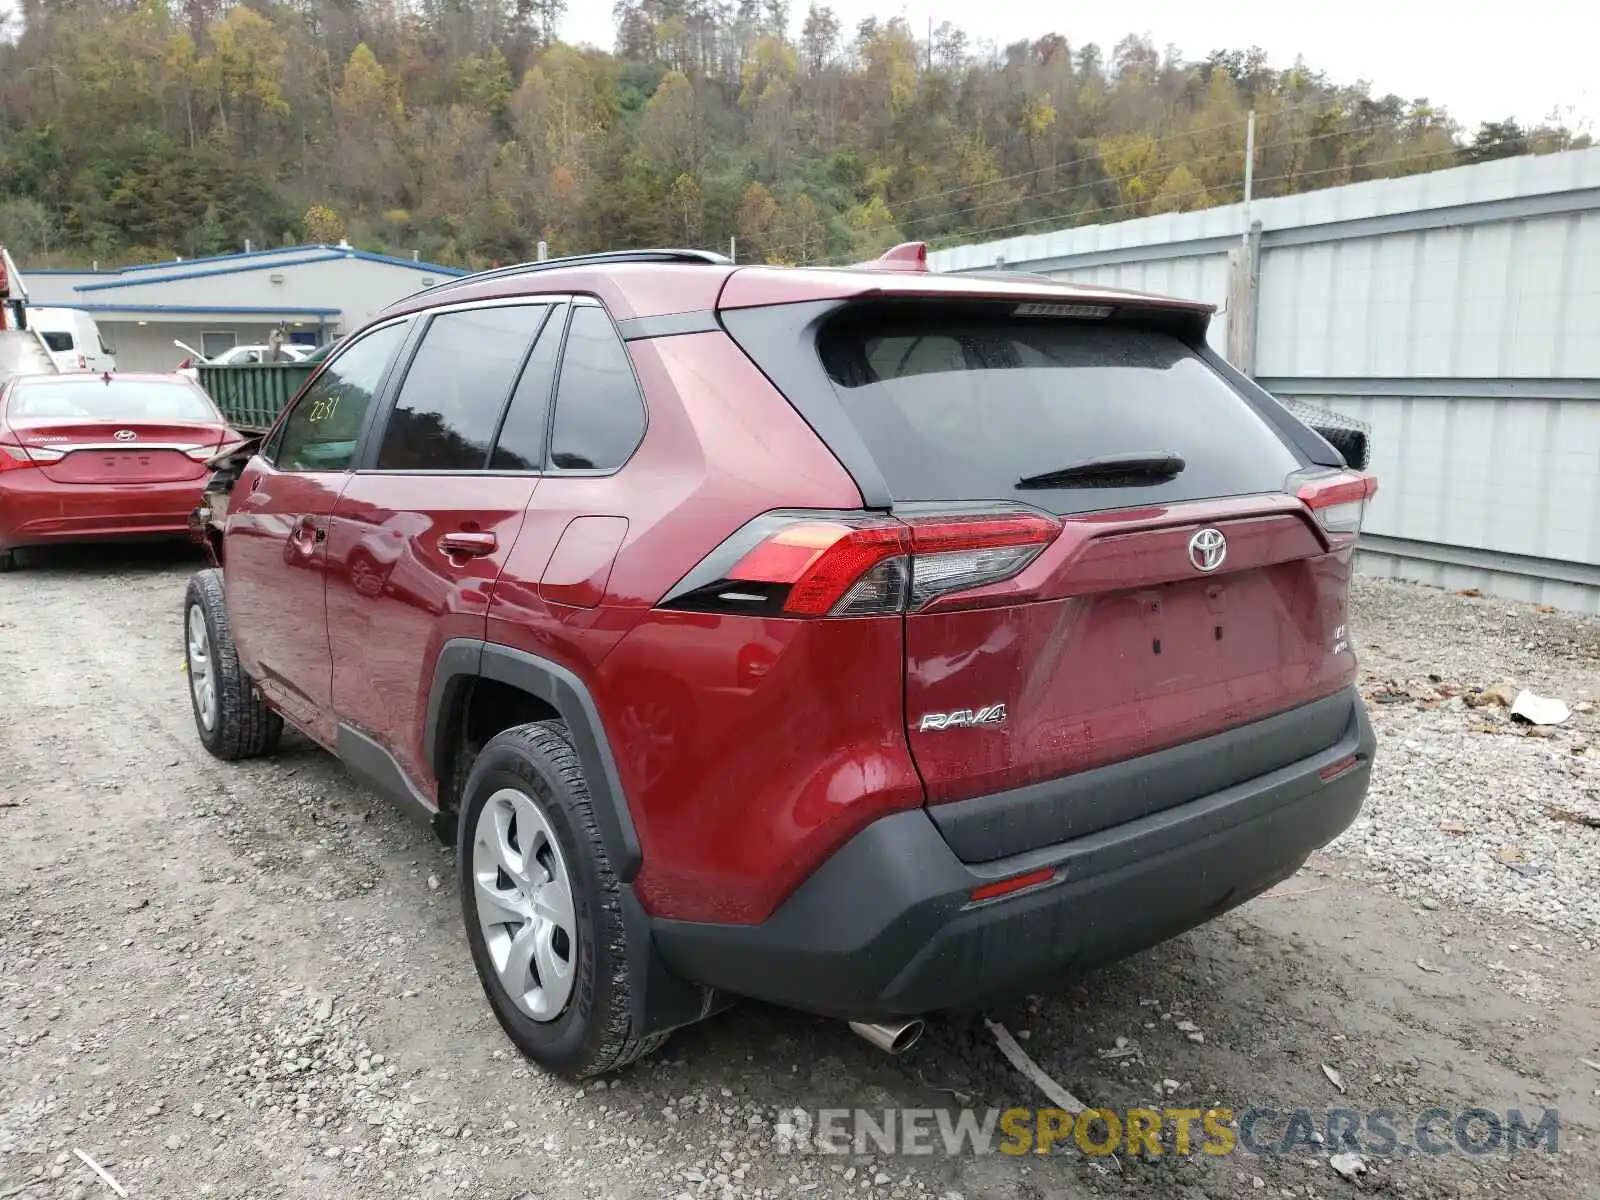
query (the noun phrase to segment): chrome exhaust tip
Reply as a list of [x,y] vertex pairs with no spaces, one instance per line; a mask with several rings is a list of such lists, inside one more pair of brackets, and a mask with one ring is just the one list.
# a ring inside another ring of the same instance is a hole
[[914,1046],[920,1038],[924,1030],[924,1020],[912,1019],[903,1022],[885,1023],[876,1023],[852,1021],[848,1023],[851,1030],[880,1050],[892,1055],[902,1054]]

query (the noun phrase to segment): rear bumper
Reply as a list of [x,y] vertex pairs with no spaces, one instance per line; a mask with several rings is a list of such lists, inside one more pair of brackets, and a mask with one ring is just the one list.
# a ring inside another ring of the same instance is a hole
[[[962,863],[924,810],[904,812],[878,820],[833,855],[767,921],[747,926],[656,920],[653,933],[662,956],[675,971],[695,983],[826,1015],[858,1018],[916,1014],[983,1003],[1014,993],[1052,972],[1110,962],[1177,935],[1257,895],[1295,872],[1311,852],[1328,843],[1353,821],[1368,788],[1376,740],[1358,694],[1349,689],[1347,724],[1335,744],[1294,763],[1189,802],[1040,849],[977,865]],[[1052,883],[974,905],[973,888],[1045,867],[1055,868]],[[1320,773],[1354,755],[1357,763],[1326,781]],[[1131,787],[1138,782],[1141,759],[1126,763]],[[1256,726],[1246,726],[1233,736],[1249,738]]]
[[181,537],[188,533],[190,515],[200,500],[205,480],[115,485],[54,483],[35,470],[8,472],[0,480],[0,547],[7,548],[121,537]]

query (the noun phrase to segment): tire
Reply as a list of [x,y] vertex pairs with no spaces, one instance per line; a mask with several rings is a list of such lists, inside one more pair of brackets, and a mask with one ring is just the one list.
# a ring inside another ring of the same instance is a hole
[[[614,1071],[650,1053],[667,1040],[667,1032],[638,1037],[633,1030],[627,938],[620,899],[622,886],[611,868],[594,817],[590,794],[564,722],[548,721],[517,726],[493,737],[477,756],[463,792],[457,856],[463,915],[473,962],[496,1019],[516,1046],[539,1066],[574,1081]],[[507,977],[518,987],[516,1000],[490,952],[492,936],[496,954],[510,963],[529,960],[526,967],[507,966]],[[543,965],[534,950],[517,955],[516,948],[540,941],[547,938]],[[562,927],[551,911],[571,921],[568,936],[544,932],[545,926]],[[497,820],[512,819],[506,840],[496,843]],[[558,871],[568,882],[565,912],[559,898]],[[495,908],[491,889],[509,900]],[[527,846],[535,851],[531,865],[520,851]],[[545,968],[565,963],[571,975]],[[504,923],[492,922],[495,915],[514,918]],[[527,899],[536,893],[553,901]],[[519,928],[526,943],[513,936]]]
[[277,748],[284,728],[281,716],[270,708],[240,665],[228,622],[222,573],[215,568],[198,571],[189,582],[184,605],[185,659],[192,708],[200,741],[212,755],[227,762],[268,754]]
[[0,573],[6,573],[14,571],[18,568],[18,562],[14,550],[0,549]]

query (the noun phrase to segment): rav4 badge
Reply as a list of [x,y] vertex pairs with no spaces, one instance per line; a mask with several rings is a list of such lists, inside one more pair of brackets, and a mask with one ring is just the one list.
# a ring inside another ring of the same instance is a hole
[[981,726],[995,726],[1004,723],[1007,718],[1006,706],[1002,703],[990,705],[976,709],[965,709],[944,713],[929,713],[922,716],[917,726],[917,732]]

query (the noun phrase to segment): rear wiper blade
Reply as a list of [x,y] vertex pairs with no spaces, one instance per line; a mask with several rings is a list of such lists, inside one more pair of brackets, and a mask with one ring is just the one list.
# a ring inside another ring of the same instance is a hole
[[1187,463],[1179,454],[1169,451],[1140,451],[1096,457],[1059,469],[1023,477],[1016,482],[1016,488],[1024,490],[1103,483],[1124,479],[1134,482],[1160,482],[1174,477],[1185,469]]

